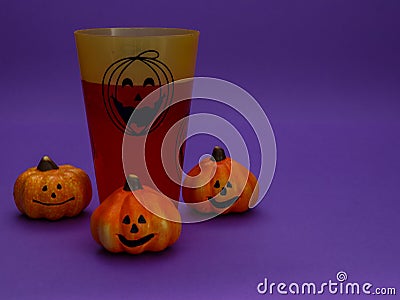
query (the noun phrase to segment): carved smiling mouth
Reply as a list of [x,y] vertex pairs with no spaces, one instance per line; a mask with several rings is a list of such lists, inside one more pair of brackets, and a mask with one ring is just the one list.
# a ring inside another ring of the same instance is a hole
[[239,197],[237,196],[235,197],[234,197],[225,201],[221,202],[216,201],[216,199],[212,197],[208,197],[208,199],[214,207],[222,209],[222,208],[226,208],[230,206],[237,201]]
[[62,202],[52,203],[42,202],[38,200],[33,199],[33,202],[36,203],[46,206],[57,206],[62,205],[68,202],[75,200],[75,197],[72,197]]
[[118,237],[121,243],[126,246],[129,247],[135,247],[140,246],[146,243],[152,239],[155,235],[154,234],[150,234],[143,237],[139,239],[134,240],[130,240],[126,239],[123,235],[119,234],[118,233]]
[[[113,101],[118,113],[126,124],[128,124],[132,114],[136,110],[137,112],[134,119],[130,121],[139,127],[144,127],[149,125],[153,120],[157,113],[159,108],[157,103],[153,108],[149,107],[142,107],[137,109],[131,106],[126,106],[115,98],[116,97],[112,96]],[[135,99],[137,101],[141,101],[141,97],[138,93]],[[160,104],[164,97],[161,97]]]
[[[124,121],[126,125],[128,122],[135,108],[131,106],[125,106],[120,102],[113,96],[110,98],[112,98],[115,106],[118,112],[118,113]],[[141,98],[139,94],[137,95]]]

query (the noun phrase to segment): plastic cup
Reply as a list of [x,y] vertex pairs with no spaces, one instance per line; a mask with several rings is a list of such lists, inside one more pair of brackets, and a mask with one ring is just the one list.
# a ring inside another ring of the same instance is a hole
[[[175,123],[189,114],[190,108],[190,101],[181,102],[166,109],[173,100],[173,87],[163,91],[163,86],[179,79],[194,77],[199,32],[194,30],[167,28],[101,28],[74,31],[81,74],[82,86],[95,170],[97,187],[100,203],[110,194],[125,183],[125,177],[122,159],[122,141],[128,139],[131,145],[138,144],[137,151],[133,148],[130,170],[141,178],[142,184],[147,184],[146,175],[141,176],[145,169],[149,172],[158,189],[174,200],[179,200],[180,185],[169,179],[164,170],[161,157],[161,149],[164,137]],[[183,163],[184,147],[178,149],[170,149],[171,160],[177,157],[181,165]],[[145,106],[139,105],[147,95],[156,90],[160,90],[160,97],[150,103],[143,102]],[[135,164],[135,156],[144,155],[141,146],[146,139],[146,166],[141,163]],[[186,138],[186,127],[175,133],[177,144]],[[142,117],[136,118],[134,122],[129,122],[133,112]],[[151,118],[160,114],[157,118]]]

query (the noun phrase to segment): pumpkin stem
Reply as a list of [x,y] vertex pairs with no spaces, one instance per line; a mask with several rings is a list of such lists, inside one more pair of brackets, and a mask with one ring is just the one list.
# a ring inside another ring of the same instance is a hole
[[212,156],[216,162],[222,161],[222,160],[226,159],[226,156],[224,150],[220,147],[219,146],[215,146],[212,153]]
[[139,179],[136,175],[131,174],[129,175],[128,175],[127,179],[123,188],[124,191],[134,191],[139,189],[143,189],[143,188]]
[[49,157],[47,156],[43,156],[40,161],[37,167],[37,170],[44,172],[45,171],[54,170],[59,169],[59,168],[55,162]]

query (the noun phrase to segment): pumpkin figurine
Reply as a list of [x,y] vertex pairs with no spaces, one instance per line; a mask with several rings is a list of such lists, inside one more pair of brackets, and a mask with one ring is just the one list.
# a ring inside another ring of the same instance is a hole
[[93,213],[91,219],[91,232],[95,241],[112,253],[125,252],[132,254],[139,254],[146,251],[161,251],[176,242],[180,235],[182,226],[179,212],[172,202],[167,197],[147,186],[142,186],[138,177],[134,175],[129,175],[125,185],[117,190],[107,197]]
[[202,213],[224,214],[236,212],[245,212],[257,202],[259,194],[259,190],[257,178],[246,168],[238,162],[226,156],[224,150],[217,146],[213,149],[212,156],[204,159],[190,171],[184,181],[182,189],[182,196],[184,201],[195,210]]
[[15,183],[13,193],[16,206],[21,212],[31,218],[44,218],[50,220],[57,220],[63,217],[72,217],[77,215],[90,204],[92,193],[91,182],[87,174],[82,170],[70,165],[58,165],[46,155],[40,161],[37,167],[30,168],[21,174],[17,179]]

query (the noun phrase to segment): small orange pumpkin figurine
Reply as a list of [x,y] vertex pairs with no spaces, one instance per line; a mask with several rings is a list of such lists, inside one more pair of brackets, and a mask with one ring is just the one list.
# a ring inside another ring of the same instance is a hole
[[32,218],[43,218],[51,220],[56,220],[65,217],[72,217],[78,215],[83,209],[87,207],[91,200],[92,194],[91,182],[87,174],[82,170],[70,165],[65,165],[57,166],[48,156],[44,156],[40,161],[37,167],[30,168],[20,175],[15,182],[13,194],[16,206],[22,213]]
[[257,178],[246,168],[238,162],[226,156],[224,150],[217,146],[213,150],[212,157],[203,159],[200,163],[190,170],[183,183],[182,192],[183,200],[190,206],[197,211],[203,213],[222,213],[243,212],[247,210],[258,200],[259,190]]
[[[93,213],[91,220],[91,232],[95,241],[109,251],[114,253],[125,252],[132,254],[139,254],[146,251],[161,251],[176,242],[180,235],[181,231],[180,215],[177,209],[169,199],[163,195],[147,186],[142,186],[138,177],[134,175],[129,175],[125,186],[118,189],[103,201],[100,205]],[[151,212],[144,207],[150,208]],[[177,222],[169,220],[177,220]]]

